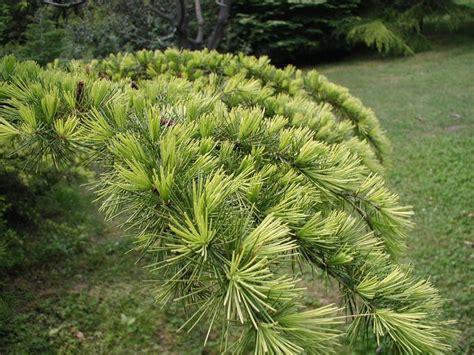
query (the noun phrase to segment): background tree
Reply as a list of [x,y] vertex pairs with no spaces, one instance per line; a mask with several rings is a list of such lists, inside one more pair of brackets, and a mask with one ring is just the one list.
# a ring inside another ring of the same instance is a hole
[[34,14],[40,6],[39,3],[27,1],[27,0],[20,1],[10,0],[5,0],[0,3],[0,45],[4,46],[22,40],[22,36],[28,25],[32,20]]
[[425,48],[430,45],[425,36],[427,23],[436,26],[443,23],[451,30],[455,29],[462,23],[473,18],[474,11],[469,7],[457,4],[454,0],[420,0],[416,1],[402,0],[394,1],[372,0],[361,3],[357,11],[347,24],[337,29],[335,33],[347,39],[350,44],[362,44],[375,49],[380,53],[396,55],[410,55],[420,48]]
[[[100,58],[111,52],[145,49],[163,49],[170,46],[196,49],[205,48],[259,55],[269,55],[275,63],[313,62],[328,57],[368,48],[386,55],[406,55],[429,46],[428,33],[437,27],[445,26],[449,30],[453,30],[472,16],[473,10],[452,0],[397,1],[323,0],[306,1],[244,0],[203,1],[199,0],[111,0],[25,1],[17,2],[6,0],[1,6],[0,44],[2,53],[15,53],[26,60],[25,54],[34,52],[20,50],[30,38],[37,36],[54,39],[56,35],[46,35],[48,31],[65,30],[64,35],[71,45],[62,48],[59,58]],[[29,29],[32,33],[27,36],[28,25],[41,22],[45,25]],[[55,26],[50,26],[47,20],[55,21]]]
[[277,63],[314,62],[315,58],[319,59],[332,57],[365,47],[386,55],[410,55],[420,48],[425,48],[430,44],[425,35],[437,25],[447,25],[448,29],[453,30],[461,23],[473,18],[473,9],[460,5],[452,0],[419,0],[415,1],[403,0],[394,1],[374,0],[367,1],[355,0],[292,1],[256,0],[235,0],[232,9],[233,17],[225,47],[232,51],[242,51],[247,53],[268,55]]
[[57,22],[62,17],[65,21],[68,18],[69,10],[71,10],[77,15],[81,9],[82,5],[86,4],[87,0],[41,0],[41,4],[48,5],[52,6],[56,8],[56,13],[55,18]]
[[[183,0],[166,1],[154,0],[147,0],[146,3],[152,11],[163,19],[170,22],[176,35],[178,47],[183,48],[200,48],[217,49],[225,34],[225,30],[230,19],[232,0],[215,1],[214,5],[218,7],[217,17],[213,29],[209,31],[207,38],[205,38],[206,24],[204,14],[211,18],[211,10],[209,7],[205,13],[200,0],[194,0],[192,6],[189,1]],[[191,22],[194,24],[196,35],[191,37],[190,33]],[[194,20],[190,22],[190,17],[189,13],[192,8],[194,15]]]

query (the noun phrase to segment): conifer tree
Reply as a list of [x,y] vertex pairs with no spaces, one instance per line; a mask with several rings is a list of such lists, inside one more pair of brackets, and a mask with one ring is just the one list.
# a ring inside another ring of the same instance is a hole
[[[220,329],[222,352],[266,354],[333,353],[343,335],[353,340],[367,332],[373,333],[379,345],[396,353],[448,353],[455,333],[441,315],[442,300],[429,281],[417,279],[409,266],[401,263],[405,255],[407,233],[411,226],[411,209],[400,205],[397,196],[384,185],[383,166],[390,146],[373,112],[343,88],[331,83],[315,70],[305,73],[292,67],[277,69],[269,64],[268,59],[169,49],[115,55],[87,64],[72,62],[63,70],[54,63],[44,70],[32,62],[18,62],[12,57],[5,57],[0,64],[0,143],[12,154],[26,154],[29,165],[53,164],[61,168],[82,162],[100,164],[101,169],[94,187],[107,218],[126,217],[122,227],[134,233],[137,250],[151,254],[157,283],[152,290],[159,304],[179,302],[191,311],[181,330],[189,331],[201,324],[209,328],[205,342],[212,329]],[[303,269],[310,268],[338,284],[343,303],[309,310],[300,302],[304,293],[298,282]],[[351,323],[344,334],[338,324],[345,321]]]

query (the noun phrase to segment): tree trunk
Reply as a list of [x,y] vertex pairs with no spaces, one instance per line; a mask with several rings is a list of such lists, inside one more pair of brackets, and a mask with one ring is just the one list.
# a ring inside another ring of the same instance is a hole
[[148,6],[153,12],[162,18],[170,22],[175,29],[178,48],[196,49],[201,48],[205,45],[209,49],[216,49],[221,41],[224,35],[226,27],[229,21],[231,10],[231,0],[215,0],[219,7],[218,18],[215,26],[207,41],[204,40],[204,19],[202,13],[201,0],[194,0],[195,13],[197,22],[197,33],[195,38],[190,38],[189,33],[189,21],[186,12],[186,0],[174,0],[176,13],[168,12],[159,6],[156,7]]
[[175,0],[176,12],[176,23],[175,23],[177,38],[177,44],[179,48],[191,48],[192,46],[189,40],[188,33],[188,19],[186,13],[186,8],[184,0]]
[[195,0],[195,11],[198,29],[197,27],[197,33],[195,41],[197,45],[198,44],[201,45],[204,39],[204,19],[202,13],[201,4],[200,0]]
[[230,0],[223,0],[219,3],[220,9],[218,15],[218,19],[215,27],[208,40],[207,47],[209,49],[216,49],[221,41],[224,35],[226,27],[229,21],[231,9],[231,5],[232,1]]

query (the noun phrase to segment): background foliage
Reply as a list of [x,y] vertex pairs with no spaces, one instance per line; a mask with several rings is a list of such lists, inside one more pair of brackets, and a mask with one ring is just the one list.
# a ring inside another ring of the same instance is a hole
[[[443,31],[456,29],[464,21],[472,17],[472,8],[451,0],[399,0],[395,1],[375,0],[366,1],[356,0],[318,0],[307,2],[280,0],[234,0],[232,7],[232,16],[226,37],[219,47],[223,51],[240,52],[259,55],[269,55],[275,63],[313,62],[363,48],[368,48],[386,55],[410,55],[418,50],[428,48],[430,42],[425,35],[443,24]],[[35,59],[44,64],[56,58],[101,58],[111,53],[143,49],[163,49],[176,43],[169,23],[159,17],[146,6],[144,0],[91,0],[77,8],[62,11],[50,6],[40,5],[38,1],[15,1],[9,0],[0,5],[0,53],[14,53],[21,59]],[[203,1],[203,9],[205,20],[205,31],[209,31],[213,24],[216,8]],[[196,26],[193,14],[192,2],[188,2],[191,30]]]

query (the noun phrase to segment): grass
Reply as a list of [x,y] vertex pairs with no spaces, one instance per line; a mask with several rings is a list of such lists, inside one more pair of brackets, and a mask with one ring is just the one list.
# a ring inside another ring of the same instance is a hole
[[474,0],[456,0],[455,2],[458,4],[462,5],[466,5],[472,7],[474,7]]
[[[184,353],[189,348],[202,349],[201,339],[198,335],[193,338],[175,337],[176,331],[183,321],[182,313],[173,308],[166,311],[160,310],[153,301],[148,289],[144,288],[143,280],[147,278],[146,272],[134,265],[135,256],[123,256],[129,248],[128,242],[108,230],[105,238],[88,251],[54,267],[36,273],[33,285],[31,275],[14,280],[15,290],[18,301],[16,314],[5,328],[0,349],[2,353],[26,354],[35,353],[47,354],[62,353]],[[68,265],[67,269],[62,268],[64,264]]]
[[468,39],[463,43],[450,44],[412,57],[393,60],[368,60],[322,66],[318,69],[332,81],[347,87],[368,106],[376,112],[393,145],[392,161],[388,174],[389,182],[400,195],[402,202],[414,207],[416,226],[409,238],[409,255],[417,274],[424,278],[429,277],[447,300],[445,308],[448,317],[458,321],[458,327],[462,332],[460,347],[466,353],[473,350],[474,332],[473,291],[474,259],[473,248],[474,236],[474,95],[474,39]]
[[[474,339],[472,301],[473,248],[474,192],[473,158],[474,154],[474,46],[473,40],[460,43],[446,43],[441,47],[412,57],[393,60],[358,60],[319,67],[332,81],[346,86],[377,113],[393,144],[394,151],[388,177],[393,189],[400,193],[402,201],[414,206],[416,227],[409,238],[410,258],[418,275],[430,278],[448,300],[445,307],[448,317],[457,319],[462,335],[459,346],[460,352],[469,353]],[[184,320],[184,311],[177,308],[162,310],[155,305],[146,280],[152,278],[141,262],[136,266],[137,255],[127,252],[133,245],[113,226],[101,225],[100,218],[80,219],[88,228],[77,227],[77,237],[82,243],[71,242],[72,248],[51,254],[48,262],[37,264],[28,271],[10,275],[8,281],[2,288],[2,294],[11,300],[11,311],[0,325],[0,353],[24,354],[29,353],[108,353],[217,354],[216,339],[212,338],[206,349],[202,349],[203,330],[197,330],[189,334],[175,333]],[[79,204],[77,190],[66,189],[56,197],[65,208],[63,214],[79,210],[86,214],[95,209],[88,196],[81,196],[85,203]],[[326,303],[333,295],[310,286],[309,303]]]
[[[38,256],[36,262],[19,272],[15,269],[2,276],[1,295],[9,304],[10,312],[4,311],[0,320],[0,353],[25,354],[86,353],[151,353],[176,354],[187,353],[189,349],[198,349],[195,353],[201,353],[203,334],[194,334],[194,337],[176,335],[176,331],[185,319],[183,311],[172,307],[165,311],[157,307],[144,280],[151,278],[146,269],[136,265],[137,254],[127,253],[132,247],[129,238],[121,236],[121,232],[113,226],[104,224],[91,200],[91,196],[76,188],[59,184],[47,202],[52,210],[61,207],[54,219],[74,226],[65,231],[57,228],[52,230],[63,234],[62,249],[49,247],[50,240],[43,240],[39,247],[48,250],[30,254],[30,257]],[[37,245],[34,241],[26,239],[26,250],[31,245]],[[30,239],[42,238],[35,233],[31,232]],[[211,338],[210,346],[214,345]]]

